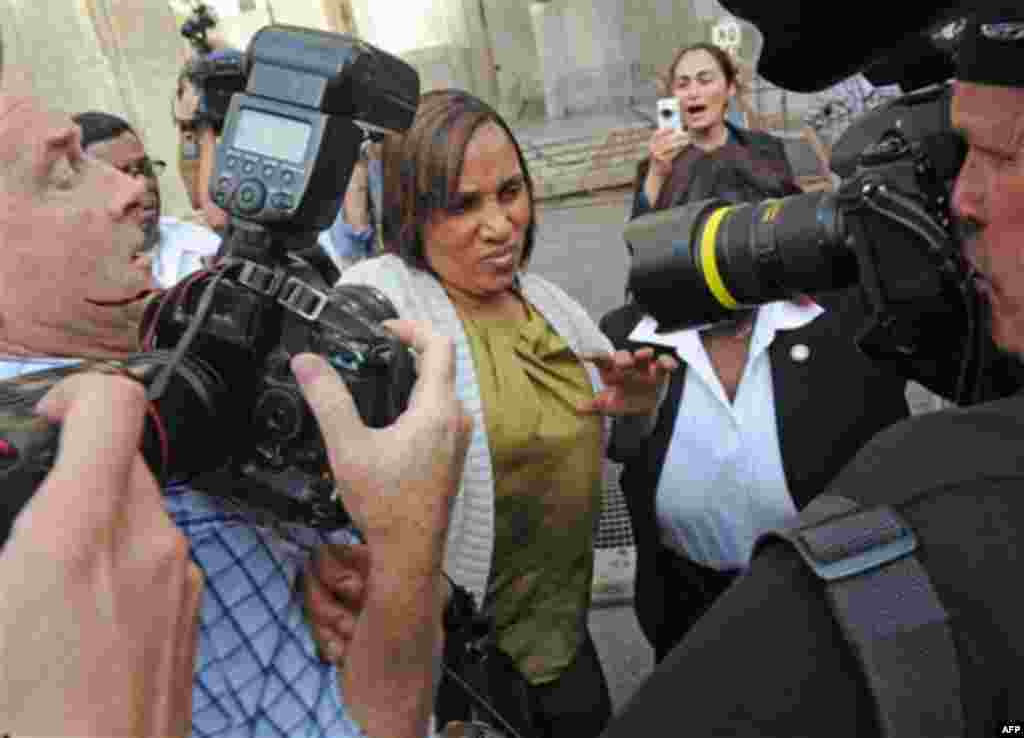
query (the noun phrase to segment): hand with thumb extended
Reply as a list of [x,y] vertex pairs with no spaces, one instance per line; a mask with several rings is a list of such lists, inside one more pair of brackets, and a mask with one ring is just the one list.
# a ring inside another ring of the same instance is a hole
[[[323,358],[307,353],[293,357],[291,367],[318,421],[343,504],[368,541],[356,567],[348,567],[356,577],[345,603],[322,612],[331,623],[316,618],[312,625],[332,625],[328,631],[320,627],[320,636],[336,637],[338,647],[325,655],[337,664],[343,658],[339,684],[351,714],[368,735],[422,736],[427,730],[443,640],[441,564],[452,500],[458,488],[472,427],[454,392],[454,348],[450,339],[439,336],[426,322],[390,321],[383,324],[417,352],[419,374],[407,408],[392,425],[377,430],[366,427],[344,382]],[[316,597],[308,603],[316,608]]]
[[18,516],[0,557],[0,732],[15,735],[106,735],[165,736],[190,734],[192,682],[203,579],[190,559],[187,540],[166,514],[157,483],[138,450],[146,405],[144,389],[134,381],[108,375],[79,373],[58,383],[37,406],[37,412],[61,427],[59,452],[50,474]]
[[309,353],[293,357],[291,367],[319,424],[344,506],[373,548],[394,543],[410,554],[409,565],[415,565],[414,554],[428,551],[432,560],[419,563],[435,566],[439,562],[446,535],[451,501],[457,492],[472,425],[471,419],[464,413],[454,391],[454,348],[451,340],[436,333],[428,323],[413,321],[388,321],[383,324],[417,352],[419,375],[407,408],[393,425],[379,429],[368,428],[362,421],[349,390],[339,375],[323,358]]

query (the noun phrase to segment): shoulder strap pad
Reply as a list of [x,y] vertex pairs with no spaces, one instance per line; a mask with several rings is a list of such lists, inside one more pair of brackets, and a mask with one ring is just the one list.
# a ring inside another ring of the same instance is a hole
[[766,538],[780,538],[794,547],[804,561],[824,583],[828,601],[845,638],[858,659],[875,702],[881,734],[888,738],[935,735],[962,736],[964,731],[959,665],[949,622],[950,618],[915,552],[918,544],[912,529],[890,505],[863,509],[856,502],[836,495],[824,495],[809,503],[792,527],[769,533],[758,541],[759,546]]

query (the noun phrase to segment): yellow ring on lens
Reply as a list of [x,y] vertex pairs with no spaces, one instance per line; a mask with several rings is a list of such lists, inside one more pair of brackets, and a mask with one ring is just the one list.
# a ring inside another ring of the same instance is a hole
[[720,225],[725,217],[735,206],[718,208],[710,215],[702,232],[700,245],[701,263],[706,283],[712,294],[722,306],[731,309],[739,309],[739,303],[730,293],[723,281],[717,263],[715,244]]

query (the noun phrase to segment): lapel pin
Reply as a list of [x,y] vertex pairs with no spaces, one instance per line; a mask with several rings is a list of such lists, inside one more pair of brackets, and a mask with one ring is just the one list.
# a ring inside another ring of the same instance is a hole
[[792,360],[796,362],[804,362],[810,357],[810,350],[808,346],[804,344],[797,344],[792,347],[790,353]]

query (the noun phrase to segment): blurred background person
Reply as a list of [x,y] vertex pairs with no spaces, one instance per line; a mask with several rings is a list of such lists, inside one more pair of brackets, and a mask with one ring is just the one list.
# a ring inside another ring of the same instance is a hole
[[124,173],[142,180],[146,188],[142,207],[138,212],[146,237],[146,249],[138,258],[140,267],[150,270],[158,286],[166,287],[174,284],[187,275],[202,267],[201,258],[213,256],[220,246],[221,238],[209,229],[169,216],[162,215],[159,177],[166,168],[166,162],[149,157],[140,138],[127,121],[109,113],[90,111],[71,117],[81,130],[82,148],[86,153],[104,161]]
[[[657,346],[680,361],[649,443],[634,448],[616,445],[612,455],[624,464],[620,482],[629,510],[637,548],[634,605],[641,628],[660,661],[747,565],[756,536],[794,516],[875,432],[906,416],[905,380],[879,372],[855,347],[854,338],[865,313],[858,293],[852,292],[826,298],[778,302],[736,312],[736,318],[711,326],[656,335],[654,322],[632,303],[603,317],[601,326],[618,348]],[[713,44],[699,43],[677,51],[664,77],[664,88],[678,98],[687,135],[667,128],[653,133],[649,159],[639,165],[631,217],[713,197],[736,203],[798,193],[781,139],[735,127],[725,116],[739,84],[737,69],[729,54]]]
[[244,55],[237,49],[229,48],[223,40],[215,37],[206,40],[205,35],[201,42],[193,41],[195,53],[181,71],[172,105],[172,114],[179,133],[179,171],[194,210],[198,212],[207,226],[223,235],[229,223],[228,214],[213,202],[209,188],[209,182],[216,165],[216,149],[221,133],[231,93],[245,88]]

